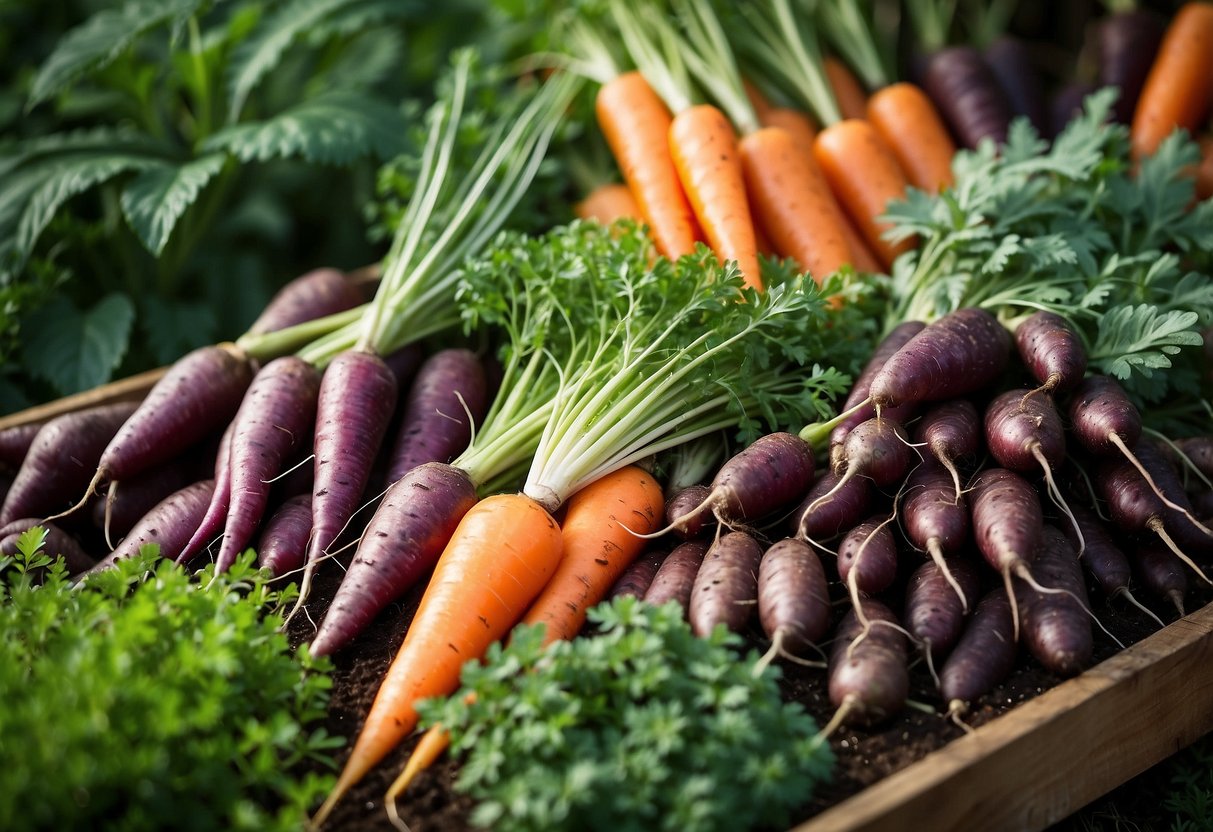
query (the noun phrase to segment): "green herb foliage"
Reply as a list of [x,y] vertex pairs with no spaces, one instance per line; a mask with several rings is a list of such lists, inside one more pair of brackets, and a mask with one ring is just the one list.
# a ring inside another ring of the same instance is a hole
[[462,690],[447,700],[430,700],[418,706],[427,725],[439,721],[451,732],[453,752],[464,758],[456,788],[479,801],[471,822],[498,830],[674,830],[692,832],[787,824],[790,809],[810,799],[814,786],[830,776],[834,757],[814,722],[798,703],[781,703],[776,673],[753,674],[757,653],[739,657],[740,637],[719,626],[707,639],[694,637],[676,603],[657,608],[629,598],[598,606],[588,613],[597,634],[542,647],[542,626],[516,628],[507,647],[493,646],[486,661],[465,664]]
[[154,546],[73,588],[61,564],[39,551],[46,533],[36,528],[22,536],[18,554],[0,561],[0,737],[0,829],[213,830],[298,830],[309,806],[331,786],[332,776],[314,772],[332,764],[327,754],[342,742],[315,725],[324,718],[330,684],[327,662],[290,650],[274,608],[288,599],[268,588],[247,554],[227,574],[197,580],[170,562],[159,559]]

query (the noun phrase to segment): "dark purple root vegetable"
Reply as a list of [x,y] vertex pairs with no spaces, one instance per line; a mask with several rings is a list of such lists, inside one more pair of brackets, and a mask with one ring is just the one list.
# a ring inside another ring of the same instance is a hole
[[1006,95],[1013,116],[1026,116],[1039,133],[1044,134],[1048,127],[1044,95],[1040,75],[1028,46],[1023,40],[1009,35],[1002,35],[993,40],[986,48],[983,57]]
[[1096,456],[1108,456],[1117,452],[1124,453],[1140,438],[1142,430],[1141,416],[1119,383],[1109,375],[1091,375],[1081,381],[1071,395],[1068,411],[1072,431],[1082,446]]
[[933,660],[947,655],[962,633],[967,609],[962,603],[962,598],[976,598],[980,584],[978,570],[972,562],[962,559],[954,559],[946,564],[946,569],[936,562],[924,562],[911,576],[907,585],[905,606],[903,615],[907,629]]
[[155,544],[159,546],[161,557],[175,560],[197,526],[209,504],[215,483],[208,479],[187,486],[168,496],[147,513],[123,539],[110,555],[97,563],[85,576],[110,568],[119,560],[135,556],[143,545]]
[[952,714],[966,712],[973,701],[989,692],[1009,674],[1014,665],[1017,651],[1017,640],[1014,633],[1013,609],[1005,589],[999,588],[989,593],[980,600],[969,623],[943,666],[940,676],[940,688],[942,696]]
[[118,539],[126,535],[143,516],[168,495],[197,480],[206,477],[197,475],[196,467],[181,460],[175,460],[158,466],[125,481],[120,489],[115,492],[112,498],[95,502],[91,509],[93,525],[104,532],[107,540]]
[[312,642],[311,653],[318,656],[329,655],[345,646],[369,624],[379,612],[404,593],[434,566],[460,521],[477,500],[475,486],[464,471],[444,463],[426,463],[412,469],[392,485],[364,530],[355,555]]
[[709,499],[712,490],[706,485],[691,485],[672,495],[665,505],[665,519],[668,529],[682,539],[687,540],[711,534],[717,526],[715,516],[704,511],[695,511]]
[[177,563],[186,563],[202,550],[220,532],[227,514],[231,492],[231,468],[230,463],[231,445],[235,430],[234,422],[228,424],[221,437],[216,454],[213,479],[214,484],[209,505],[190,537],[177,556]]
[[689,607],[693,586],[698,572],[710,545],[709,541],[691,540],[683,543],[674,548],[659,568],[643,599],[646,603],[661,605],[675,600],[684,610]]
[[1098,28],[1099,86],[1115,86],[1120,93],[1112,111],[1113,119],[1122,124],[1131,124],[1137,101],[1162,39],[1165,27],[1163,19],[1153,10],[1141,8],[1115,12],[1105,17]]
[[13,476],[6,471],[0,470],[0,505],[2,505],[13,483]]
[[1085,587],[1077,555],[1062,532],[1051,526],[1044,526],[1041,545],[1031,569],[1037,580],[1055,589],[1066,591],[1043,594],[1025,585],[1020,587],[1019,603],[1023,611],[1023,633],[1029,652],[1049,671],[1062,676],[1072,676],[1084,669],[1091,661],[1094,643]]
[[362,303],[362,293],[342,272],[329,268],[319,268],[291,280],[276,293],[247,331],[249,335],[257,335],[275,331],[351,309]]
[[845,535],[838,548],[837,568],[840,577],[850,590],[854,601],[860,592],[869,595],[878,594],[888,588],[897,576],[897,544],[892,529],[892,517],[877,515],[860,523]]
[[[1139,602],[1129,589],[1131,570],[1128,558],[1116,544],[1108,530],[1095,513],[1076,504],[1071,508],[1086,545],[1081,560],[1102,590],[1110,599],[1121,595],[1164,627],[1163,622],[1151,611]],[[1070,537],[1070,544],[1077,549],[1077,536]],[[1067,537],[1072,533],[1067,528]]]
[[839,474],[843,481],[852,476],[863,476],[871,479],[876,486],[883,487],[893,485],[904,477],[917,453],[912,447],[907,434],[900,424],[884,416],[871,418],[855,427],[845,438],[834,472]]
[[307,544],[312,528],[312,498],[310,493],[303,493],[287,499],[270,517],[264,525],[256,545],[260,566],[276,577],[281,577],[302,568]]
[[1213,531],[1196,518],[1192,504],[1184,490],[1179,470],[1171,459],[1157,442],[1143,438],[1131,449],[1164,505],[1163,514],[1164,527],[1184,551],[1192,555],[1207,556],[1213,553]]
[[[857,608],[848,612],[839,625],[829,663],[829,699],[837,710],[830,722],[821,732],[826,735],[839,725],[874,725],[892,716],[904,708],[908,694],[907,642],[890,608],[873,599],[861,599],[862,612]],[[872,625],[865,628],[865,620]]]
[[1038,496],[1030,484],[1017,474],[1006,469],[992,468],[980,472],[971,483],[969,493],[974,539],[985,560],[1002,575],[1011,602],[1015,636],[1019,634],[1019,616],[1010,576],[1015,575],[1038,587],[1028,568],[1042,542],[1043,516]]
[[925,89],[959,143],[971,149],[987,138],[1000,145],[1005,143],[1012,114],[1010,102],[992,70],[977,50],[968,46],[955,46],[940,50],[932,55],[928,62],[923,82]]
[[1049,134],[1050,138],[1054,138],[1062,132],[1071,120],[1082,113],[1085,99],[1099,88],[1096,84],[1080,80],[1072,80],[1059,88],[1054,92],[1050,102],[1050,127]]
[[1054,313],[1042,310],[1034,313],[1016,327],[1014,334],[1017,350],[1023,362],[1040,385],[1034,392],[1048,393],[1065,391],[1077,386],[1085,374],[1087,365],[1087,353],[1080,337],[1068,320]]
[[1197,517],[1203,518],[1206,526],[1213,517],[1213,491],[1203,491],[1190,495],[1190,499],[1193,507],[1193,511]]
[[1185,613],[1185,598],[1190,586],[1188,570],[1178,557],[1168,548],[1154,541],[1143,541],[1133,548],[1132,563],[1137,575],[1141,582],[1152,594],[1173,604],[1181,618]]
[[15,426],[0,431],[0,470],[8,468],[14,471],[20,468],[27,452],[37,433],[45,423],[45,420],[32,423]]
[[932,561],[952,589],[963,611],[967,613],[970,594],[953,574],[944,556],[958,553],[969,542],[971,525],[967,501],[954,488],[949,474],[940,466],[933,464],[924,464],[911,473],[905,487],[901,511],[902,525],[907,540],[914,546],[928,553]]
[[22,518],[5,525],[0,531],[0,555],[11,556],[16,554],[21,536],[32,527],[40,527],[46,530],[42,551],[53,558],[62,557],[68,575],[75,575],[91,568],[96,562],[95,558],[89,556],[73,537],[55,525],[31,518]]
[[743,532],[729,532],[718,539],[710,546],[695,578],[688,609],[688,618],[693,632],[700,637],[707,637],[718,624],[734,632],[741,632],[753,614],[757,601],[757,574],[763,551],[760,545],[749,535]]
[[1011,336],[994,316],[982,309],[969,307],[957,310],[931,323],[888,360],[874,378],[870,390],[872,401],[880,411],[912,401],[936,401],[956,398],[987,386],[997,379],[1008,365],[1011,353]]
[[810,542],[830,539],[855,525],[868,512],[872,499],[872,486],[870,480],[860,477],[854,477],[845,482],[832,472],[826,472],[815,484],[791,515],[790,524],[796,538]]
[[0,525],[25,516],[47,516],[70,506],[88,486],[103,452],[123,424],[136,409],[137,403],[126,402],[98,406],[52,418],[43,425],[31,443],[0,511]]
[[485,374],[479,358],[471,350],[451,348],[439,351],[426,360],[419,370],[406,398],[403,417],[390,454],[387,481],[392,484],[414,467],[429,462],[447,463],[467,447],[471,439],[474,428],[483,418],[488,406]]
[[928,409],[915,426],[913,437],[915,443],[925,445],[930,453],[951,475],[954,487],[955,499],[959,501],[961,494],[960,475],[956,462],[974,457],[981,449],[982,419],[973,403],[966,399],[952,399],[935,405]]
[[417,342],[407,345],[384,357],[384,361],[397,379],[398,389],[405,389],[414,378],[425,357],[424,349]]
[[[844,418],[830,431],[829,438],[831,469],[837,464],[836,456],[841,454],[843,440],[853,428],[876,415],[874,406],[869,404],[859,407],[869,396],[871,382],[888,359],[926,326],[920,321],[907,321],[898,325],[881,340],[853,386],[847,398],[840,409],[841,413],[852,412]],[[906,423],[912,416],[912,407],[890,409],[884,414],[900,423]]]
[[622,597],[630,597],[642,599],[649,588],[659,568],[670,552],[664,548],[653,548],[645,551],[626,568],[608,592],[606,600]]
[[1174,443],[1176,450],[1182,454],[1184,459],[1183,464],[1190,466],[1207,478],[1213,481],[1213,437],[1207,436],[1177,439]]
[[784,538],[768,548],[759,565],[757,593],[759,618],[764,632],[772,642],[770,655],[799,656],[812,649],[828,633],[831,609],[825,572],[817,553],[807,544],[793,538]]

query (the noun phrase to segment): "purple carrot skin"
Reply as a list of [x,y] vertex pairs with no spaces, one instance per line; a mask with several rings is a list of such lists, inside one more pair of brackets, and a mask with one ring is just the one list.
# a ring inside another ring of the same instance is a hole
[[302,568],[307,544],[312,528],[312,498],[310,492],[288,498],[267,520],[262,529],[255,547],[261,567],[277,578]]
[[[832,468],[836,454],[841,453],[842,442],[851,429],[876,415],[874,406],[870,405],[855,409],[868,398],[872,380],[887,360],[915,335],[925,327],[924,323],[917,321],[907,321],[898,325],[883,338],[855,382],[846,400],[840,408],[840,412],[855,411],[838,423],[829,434],[829,440]],[[895,408],[885,414],[899,422],[906,423],[912,415],[908,409]]]
[[391,486],[364,530],[355,555],[334,597],[311,645],[312,655],[330,655],[346,645],[369,625],[378,613],[403,594],[433,568],[463,516],[477,501],[475,487],[465,472],[448,464],[431,462],[413,468]]
[[1012,605],[1004,588],[999,588],[982,597],[961,637],[945,662],[940,675],[940,691],[951,713],[964,713],[974,700],[988,693],[1009,674],[1014,665],[1017,652],[1017,640],[1014,633]]
[[1213,491],[1202,491],[1190,495],[1193,510],[1197,517],[1202,518],[1207,526],[1213,519]]
[[306,273],[290,281],[277,292],[248,330],[248,334],[257,335],[279,330],[354,308],[363,302],[362,293],[342,272],[329,268],[321,268]]
[[1028,651],[1050,672],[1066,677],[1075,675],[1090,664],[1094,646],[1094,640],[1085,587],[1077,555],[1060,530],[1046,524],[1042,533],[1042,544],[1032,565],[1032,572],[1040,583],[1067,592],[1043,594],[1024,584],[1017,586],[1020,593],[1019,601],[1023,614],[1023,634]]
[[[907,641],[900,629],[880,624],[897,624],[897,619],[888,607],[873,599],[861,599],[862,616],[854,608],[847,613],[838,627],[829,663],[829,699],[837,710],[835,716],[821,732],[828,735],[838,724],[869,726],[877,724],[904,709],[908,694]],[[867,628],[862,624],[865,619],[875,625]]]
[[1082,380],[1073,392],[1069,402],[1068,413],[1072,432],[1085,449],[1096,456],[1106,456],[1123,452],[1140,438],[1142,430],[1141,415],[1118,382],[1108,375],[1091,375]]
[[1049,137],[1054,138],[1063,131],[1070,121],[1082,113],[1083,104],[1086,98],[1100,87],[1090,82],[1079,80],[1071,80],[1053,92],[1049,107],[1050,113]]
[[[725,462],[711,482],[709,495],[692,513],[710,511],[722,525],[729,527],[750,524],[775,513],[794,503],[813,485],[815,474],[812,447],[794,434],[778,432],[763,436]],[[686,522],[688,516],[682,515],[678,523]]]
[[[980,584],[978,570],[973,562],[958,558],[947,563],[947,572],[936,562],[924,562],[911,576],[907,584],[906,599],[903,615],[907,629],[933,658],[941,658],[947,654],[959,638],[964,628],[966,609],[960,598],[976,599]],[[952,582],[960,586],[959,595]]]
[[8,524],[0,529],[0,555],[10,556],[16,554],[21,536],[29,529],[37,526],[46,530],[46,535],[42,551],[54,558],[62,555],[68,575],[75,575],[92,567],[96,562],[95,558],[89,556],[73,537],[52,523],[48,523],[32,518],[23,518]]
[[694,582],[709,547],[710,541],[692,540],[678,545],[671,552],[659,568],[643,598],[646,603],[660,605],[675,600],[684,610],[689,607]]
[[691,485],[672,495],[667,501],[665,509],[665,518],[668,529],[684,541],[712,534],[717,526],[715,516],[704,511],[695,511],[710,498],[711,490],[708,485]]
[[199,523],[209,503],[214,486],[214,481],[208,479],[194,483],[169,495],[144,516],[110,554],[94,566],[86,575],[110,568],[119,560],[135,556],[143,545],[159,544],[161,557],[175,559]]
[[1079,384],[1085,375],[1087,364],[1087,353],[1079,335],[1068,321],[1055,313],[1042,310],[1034,313],[1017,326],[1014,333],[1015,343],[1020,357],[1027,368],[1040,385],[1034,392],[1052,393],[1070,390]]
[[215,459],[214,474],[212,478],[214,483],[210,503],[190,537],[179,553],[176,559],[177,563],[186,563],[211,542],[220,532],[227,514],[231,492],[231,472],[230,461],[231,445],[235,430],[234,422],[230,422],[221,436]]
[[1002,575],[1011,601],[1016,639],[1019,631],[1019,617],[1011,582],[1012,574],[1033,581],[1028,565],[1042,543],[1043,515],[1038,496],[1030,484],[1016,473],[1003,468],[991,468],[980,472],[970,484],[969,494],[974,538],[981,553],[989,565]]
[[1135,546],[1132,553],[1132,563],[1137,576],[1150,593],[1171,603],[1181,617],[1185,614],[1185,599],[1190,587],[1189,570],[1171,550],[1155,541],[1142,541]]
[[669,554],[666,548],[654,548],[646,551],[629,565],[610,589],[605,600],[610,600],[620,597],[631,597],[642,600],[658,570]]
[[0,525],[25,516],[47,516],[70,506],[88,486],[103,452],[122,425],[136,409],[137,404],[128,402],[94,407],[56,417],[46,422],[38,432],[31,444],[0,511]]
[[252,539],[265,513],[272,482],[285,468],[284,463],[309,434],[315,421],[321,376],[315,367],[297,356],[287,355],[270,361],[256,375],[233,422],[229,459],[230,494],[222,541],[216,561],[216,572],[226,571]]
[[486,378],[480,359],[470,350],[453,348],[439,351],[426,360],[419,369],[406,398],[403,417],[391,451],[387,478],[388,484],[397,481],[410,469],[427,462],[447,463],[468,446],[475,425],[482,420],[488,407]]
[[897,574],[897,546],[890,516],[878,515],[866,519],[846,534],[838,548],[837,568],[840,578],[851,589],[853,596],[857,593],[872,595],[880,594],[893,583]]
[[954,488],[955,501],[959,501],[962,493],[958,461],[974,458],[982,448],[982,421],[976,407],[968,399],[954,399],[933,405],[923,415],[914,427],[913,439],[916,444],[924,445],[929,453],[951,476]]
[[833,472],[838,476],[832,489],[822,494],[807,504],[803,516],[811,515],[824,505],[828,505],[854,478],[866,478],[878,487],[890,486],[904,477],[911,464],[911,457],[917,454],[903,428],[889,418],[874,417],[855,427],[845,438]]
[[100,500],[94,503],[91,508],[93,525],[104,532],[110,541],[126,535],[139,519],[167,495],[205,476],[196,476],[192,465],[183,464],[180,459],[157,466],[125,481],[120,489],[115,492],[113,499]]
[[729,532],[718,538],[709,548],[695,578],[687,611],[692,630],[697,636],[706,637],[720,623],[733,632],[742,632],[753,613],[757,602],[757,575],[763,550],[754,538],[744,532]]
[[757,592],[759,618],[764,632],[772,642],[772,649],[779,654],[803,655],[828,634],[831,608],[825,571],[817,554],[808,544],[794,538],[783,538],[768,548],[759,565]]
[[1177,439],[1174,443],[1179,452],[1187,459],[1182,462],[1184,466],[1190,465],[1207,478],[1213,480],[1213,437],[1206,436]]
[[873,494],[872,481],[861,477],[853,477],[844,483],[839,476],[827,471],[809,491],[801,503],[792,513],[790,520],[795,537],[808,541],[820,541],[832,538],[854,526],[869,511]]
[[1022,39],[1007,35],[998,37],[986,47],[983,57],[1005,94],[1013,116],[1026,116],[1039,133],[1043,133],[1048,127],[1045,99],[1040,76],[1029,47]]
[[0,468],[0,505],[2,505],[13,483],[13,476],[6,471]]
[[[1164,626],[1162,621],[1133,595],[1130,589],[1131,569],[1128,557],[1118,546],[1106,527],[1094,512],[1078,504],[1070,507],[1086,546],[1080,559],[1108,599],[1122,596],[1132,604],[1155,620],[1160,626]],[[1072,548],[1078,549],[1077,535],[1068,526],[1065,530]]]
[[419,343],[411,343],[384,357],[385,362],[397,380],[398,390],[406,389],[411,383],[425,358],[424,350]]
[[313,531],[305,561],[305,570],[292,616],[306,600],[316,568],[327,549],[337,538],[357,508],[397,399],[397,387],[394,375],[379,356],[369,352],[351,350],[338,355],[329,365],[322,378],[318,402],[314,443]]
[[995,381],[1008,365],[1011,353],[1011,337],[1005,328],[989,313],[981,309],[968,307],[954,311],[930,324],[887,361],[873,380],[870,390],[872,401],[880,411],[911,401],[937,401],[955,398],[979,390]]
[[1162,39],[1165,27],[1163,20],[1154,10],[1135,8],[1109,14],[1098,25],[1099,86],[1114,86],[1120,91],[1111,113],[1115,121],[1127,125],[1131,125],[1137,101]]
[[20,468],[27,452],[37,433],[45,423],[45,420],[33,423],[15,426],[0,431],[0,470],[8,468],[14,471]]
[[940,50],[932,55],[928,62],[923,82],[924,88],[937,107],[958,142],[969,149],[976,148],[980,140],[988,138],[1000,145],[1005,143],[1012,114],[1010,102],[991,69],[977,50],[968,46],[955,46]]
[[903,494],[901,510],[901,522],[907,540],[915,547],[926,552],[954,592],[963,612],[967,612],[971,594],[952,573],[951,567],[945,560],[945,556],[956,554],[969,542],[971,528],[968,505],[963,495],[954,490],[952,478],[942,466],[934,463],[926,463],[915,469],[909,476]]

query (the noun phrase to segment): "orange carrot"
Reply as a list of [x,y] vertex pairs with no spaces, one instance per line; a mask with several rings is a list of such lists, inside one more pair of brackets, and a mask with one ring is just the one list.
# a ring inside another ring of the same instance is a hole
[[1213,4],[1201,2],[1186,2],[1175,15],[1165,33],[1138,99],[1130,131],[1131,150],[1134,160],[1153,154],[1166,136],[1178,127],[1194,133],[1208,109],[1213,93]]
[[822,67],[843,119],[864,119],[867,107],[867,94],[857,78],[847,65],[833,56],[825,56],[822,61]]
[[904,239],[895,245],[880,236],[888,225],[877,220],[891,199],[904,197],[907,181],[892,152],[869,122],[859,119],[845,119],[820,132],[815,145],[815,154],[828,183],[844,208],[855,222],[886,271],[896,256],[912,247],[912,240]]
[[757,222],[770,236],[775,250],[782,255],[793,258],[819,282],[852,259],[838,212],[828,185],[810,156],[803,153],[790,133],[778,127],[760,128],[744,137],[739,144],[746,185]]
[[925,93],[918,86],[902,82],[885,87],[872,95],[868,102],[867,118],[893,152],[909,183],[932,194],[953,183],[951,164],[956,148],[938,111]]
[[743,84],[744,90],[751,106],[760,123],[763,123],[766,117],[774,108],[772,104],[766,96],[758,86],[748,79],[744,79]]
[[848,214],[839,207],[840,214],[846,240],[852,256],[852,264],[856,271],[877,274],[884,273],[885,269],[855,223]]
[[765,115],[759,117],[760,124],[765,127],[780,127],[789,132],[801,147],[811,156],[818,129],[811,116],[802,111],[786,107],[773,107]]
[[674,117],[669,134],[669,147],[680,179],[711,248],[724,260],[736,260],[747,285],[761,290],[762,286],[754,228],[734,129],[723,112],[713,105],[699,104],[682,110]]
[[631,190],[625,184],[606,182],[597,186],[582,200],[574,205],[574,214],[581,219],[594,220],[604,225],[611,225],[615,220],[625,218],[640,220],[639,208]]
[[600,87],[596,100],[597,121],[635,198],[642,219],[649,225],[659,252],[674,259],[692,251],[700,235],[691,206],[681,184],[669,151],[668,135],[672,117],[666,105],[640,73],[634,71],[620,74]]
[[345,793],[417,726],[416,703],[423,698],[448,695],[458,687],[460,671],[465,661],[483,656],[490,645],[508,633],[556,570],[563,550],[559,526],[543,508],[522,494],[488,496],[466,513],[439,559],[400,650],[390,666],[361,731],[335,787],[312,820],[318,827]]

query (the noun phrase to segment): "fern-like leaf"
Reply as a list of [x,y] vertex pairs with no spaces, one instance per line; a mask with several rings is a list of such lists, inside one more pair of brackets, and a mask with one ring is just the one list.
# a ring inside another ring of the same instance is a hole
[[242,124],[226,128],[204,142],[204,151],[227,151],[244,162],[299,156],[310,162],[345,165],[362,156],[372,154],[382,159],[390,158],[404,149],[406,126],[399,110],[365,94],[346,91],[317,96],[265,121]]
[[215,153],[181,164],[159,163],[146,168],[125,187],[121,199],[121,206],[130,226],[150,252],[158,256],[166,245],[177,222],[211,180],[222,168],[227,157],[221,153]]
[[1125,380],[1135,372],[1150,376],[1153,370],[1168,368],[1173,364],[1168,356],[1176,355],[1184,346],[1200,346],[1204,341],[1196,328],[1200,317],[1195,312],[1174,310],[1162,313],[1148,304],[1113,308],[1100,320],[1098,336],[1090,354],[1091,363],[1103,371]]
[[110,294],[89,310],[82,312],[64,298],[57,298],[29,315],[22,328],[23,359],[30,372],[45,379],[63,394],[70,394],[94,387],[107,381],[125,354],[134,317],[134,306],[124,294]]

